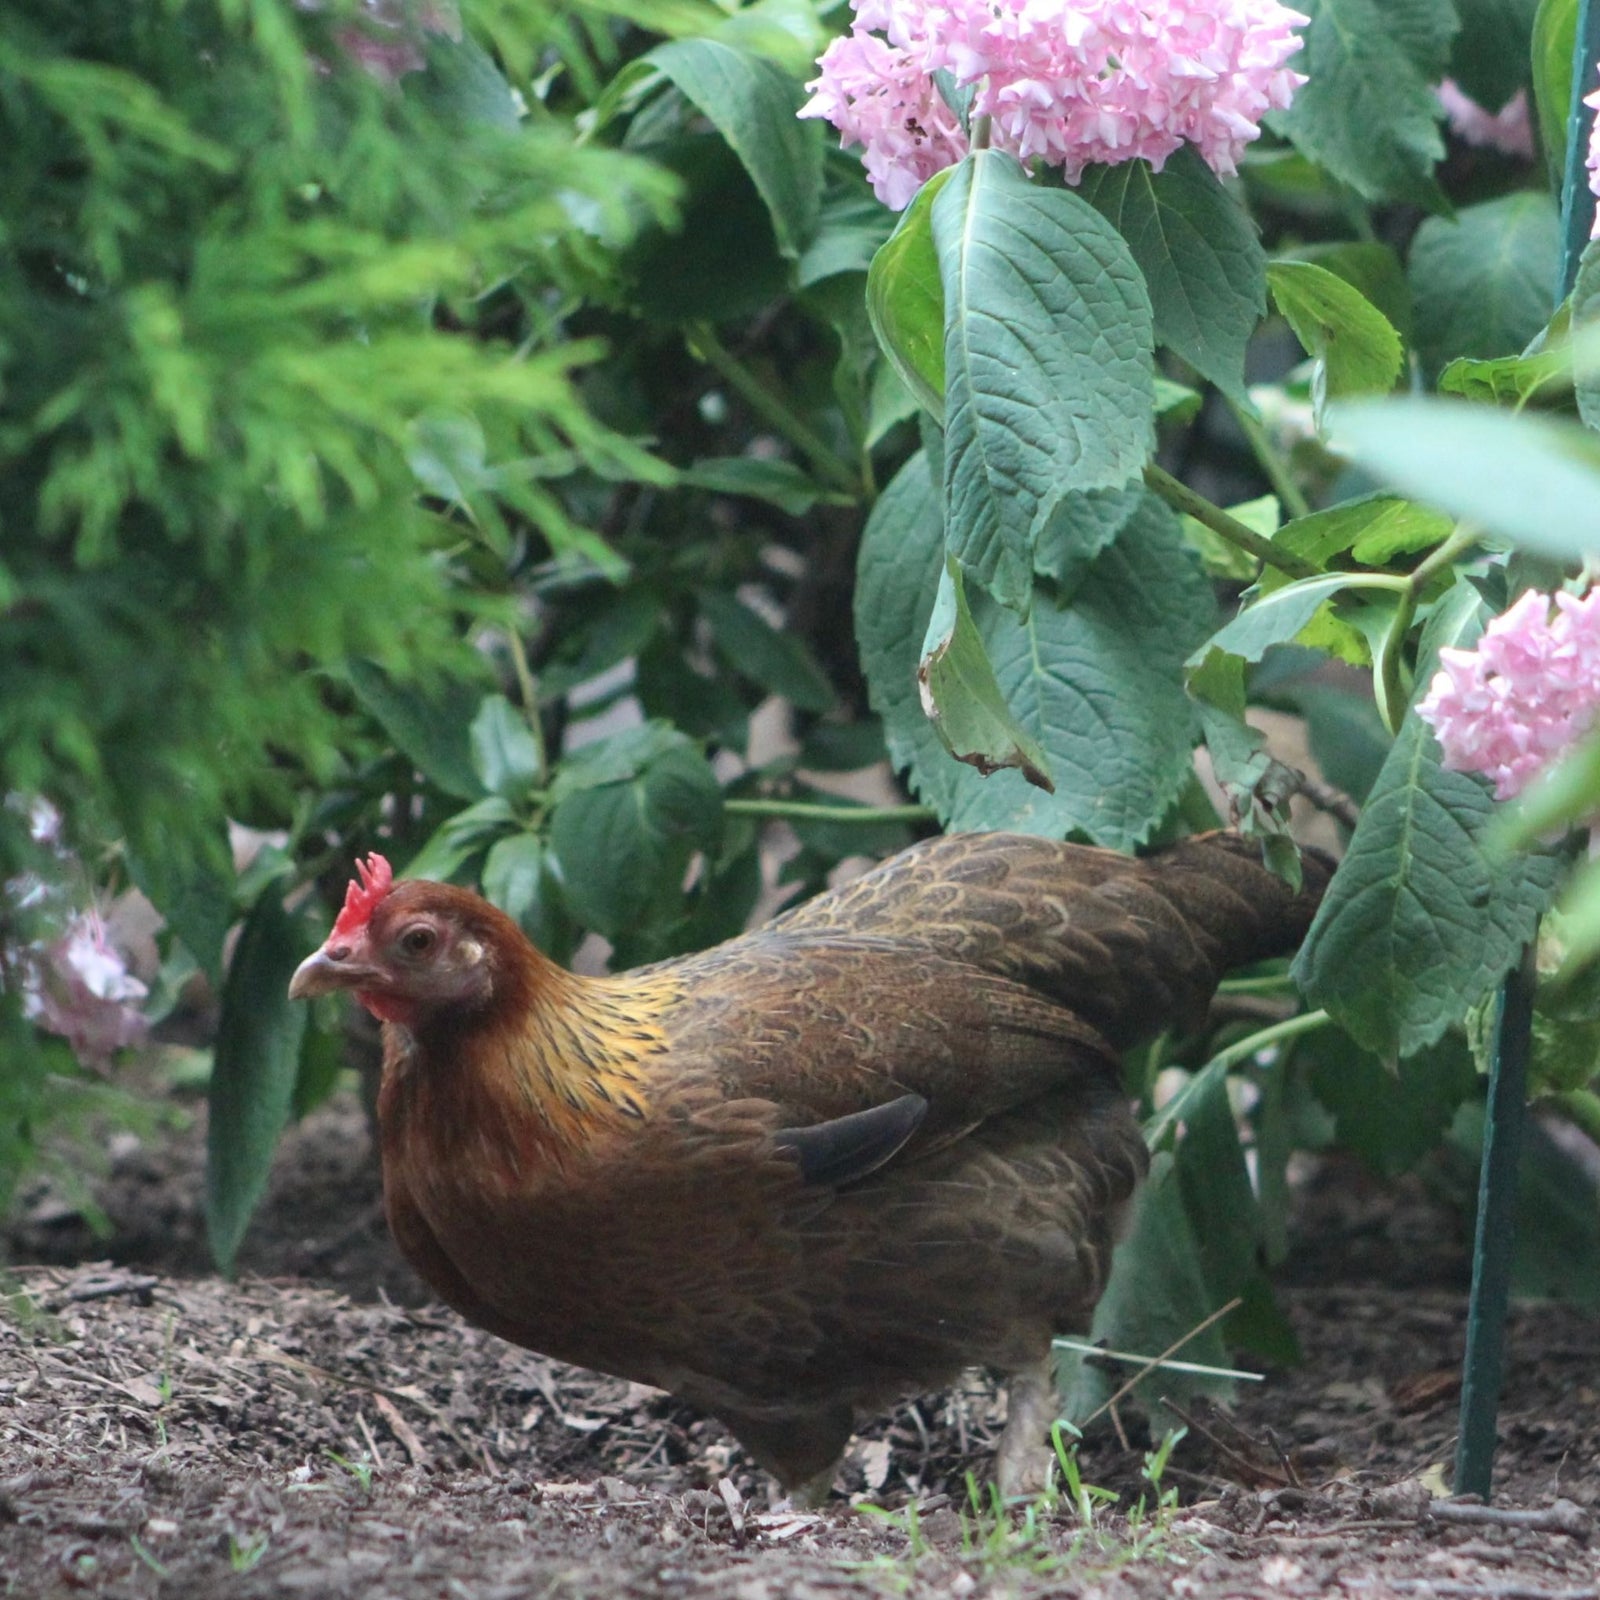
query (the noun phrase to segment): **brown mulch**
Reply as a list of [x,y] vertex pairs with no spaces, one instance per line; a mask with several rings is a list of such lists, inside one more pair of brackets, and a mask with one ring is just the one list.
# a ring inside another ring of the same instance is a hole
[[413,1294],[372,1212],[373,1178],[354,1102],[337,1102],[295,1132],[237,1283],[202,1275],[192,1129],[174,1144],[122,1145],[97,1193],[116,1231],[97,1248],[116,1264],[71,1258],[94,1244],[57,1193],[25,1196],[11,1243],[37,1263],[15,1269],[0,1314],[0,1591],[27,1596],[458,1596],[704,1596],[711,1600],[870,1595],[1310,1596],[1600,1597],[1600,1319],[1557,1306],[1521,1306],[1513,1320],[1495,1506],[1537,1513],[1533,1524],[1449,1522],[1434,1496],[1451,1469],[1464,1306],[1460,1231],[1416,1186],[1384,1191],[1339,1168],[1307,1192],[1310,1245],[1292,1259],[1281,1299],[1305,1351],[1302,1365],[1247,1387],[1233,1413],[1194,1408],[1164,1480],[1182,1502],[1163,1517],[1131,1516],[1149,1437],[1132,1416],[1096,1432],[1082,1450],[1083,1478],[1115,1492],[1086,1525],[1071,1506],[1003,1520],[971,1514],[964,1475],[983,1473],[1004,1406],[982,1377],[882,1418],[853,1444],[840,1496],[819,1516],[771,1506],[768,1484],[716,1425],[656,1392],[555,1364],[492,1339]]

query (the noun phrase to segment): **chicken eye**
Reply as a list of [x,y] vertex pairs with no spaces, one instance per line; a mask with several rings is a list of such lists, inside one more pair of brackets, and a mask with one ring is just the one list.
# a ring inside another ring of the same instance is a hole
[[432,949],[436,941],[436,935],[433,929],[419,925],[409,929],[402,934],[399,942],[403,950],[408,954],[416,956],[424,955]]

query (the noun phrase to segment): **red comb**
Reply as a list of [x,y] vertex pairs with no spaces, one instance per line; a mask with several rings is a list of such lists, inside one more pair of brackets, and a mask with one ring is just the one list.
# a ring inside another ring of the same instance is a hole
[[358,860],[356,866],[359,882],[353,881],[348,886],[345,900],[330,937],[347,938],[365,928],[373,912],[392,887],[393,875],[390,863],[380,855],[371,852],[364,860]]

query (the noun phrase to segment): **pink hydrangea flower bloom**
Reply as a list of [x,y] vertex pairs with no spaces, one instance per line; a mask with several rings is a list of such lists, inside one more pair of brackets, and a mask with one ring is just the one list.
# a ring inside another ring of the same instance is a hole
[[1507,155],[1530,158],[1534,155],[1533,137],[1526,89],[1519,89],[1497,113],[1491,113],[1465,93],[1453,79],[1445,79],[1437,86],[1436,95],[1451,129],[1464,143],[1475,147],[1495,149]]
[[12,794],[0,797],[0,806],[26,815],[30,836],[46,852],[41,872],[27,872],[0,883],[0,992],[10,989],[20,996],[24,1014],[38,1027],[66,1038],[82,1063],[106,1067],[114,1051],[141,1041],[148,1025],[137,1004],[147,996],[147,986],[130,971],[124,954],[113,942],[97,909],[77,910],[82,903],[67,887],[68,880],[82,877],[82,868],[65,843],[65,822],[61,813],[48,799]]
[[[425,70],[427,63],[418,30],[461,40],[462,27],[455,0],[360,0],[361,20],[338,30],[337,41],[345,56],[375,77],[393,84],[407,73]],[[317,12],[323,9],[323,0],[294,0],[301,11]],[[331,70],[326,62],[317,63],[321,71]]]
[[1539,773],[1600,721],[1600,587],[1583,597],[1529,591],[1488,627],[1475,650],[1442,649],[1438,671],[1417,710],[1439,738],[1447,770],[1481,772],[1494,782],[1497,799],[1509,799],[1522,791]]
[[1285,65],[1301,46],[1294,29],[1308,19],[1275,0],[856,0],[853,31],[829,45],[801,116],[823,116],[839,129],[843,143],[863,145],[865,166],[880,200],[901,209],[925,179],[965,155],[967,139],[932,82],[934,72],[948,72],[958,89],[972,89],[971,114],[990,118],[992,144],[1019,157],[1056,166],[1075,184],[1086,165],[1143,158],[1158,170],[1181,143],[1192,143],[1215,172],[1228,176],[1268,110],[1285,108],[1304,78]]
[[146,997],[146,985],[128,971],[123,955],[109,941],[102,918],[92,910],[76,916],[61,937],[42,951],[34,951],[23,986],[24,1013],[41,1028],[66,1038],[80,1062],[104,1067],[114,1052],[140,1041],[146,1033],[146,1020],[134,1003]]
[[966,151],[966,140],[958,120],[911,53],[859,28],[833,41],[822,59],[823,74],[809,86],[814,95],[799,115],[824,117],[840,129],[843,141],[863,145],[865,170],[878,198],[895,211],[905,208],[925,180],[959,160]]

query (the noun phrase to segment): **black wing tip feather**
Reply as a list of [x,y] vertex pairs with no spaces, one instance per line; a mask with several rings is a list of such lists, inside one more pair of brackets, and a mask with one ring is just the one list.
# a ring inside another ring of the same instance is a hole
[[918,1129],[928,1110],[928,1102],[918,1094],[906,1094],[886,1104],[805,1127],[780,1129],[772,1137],[777,1148],[798,1158],[802,1181],[808,1186],[839,1187],[867,1176],[892,1159]]

